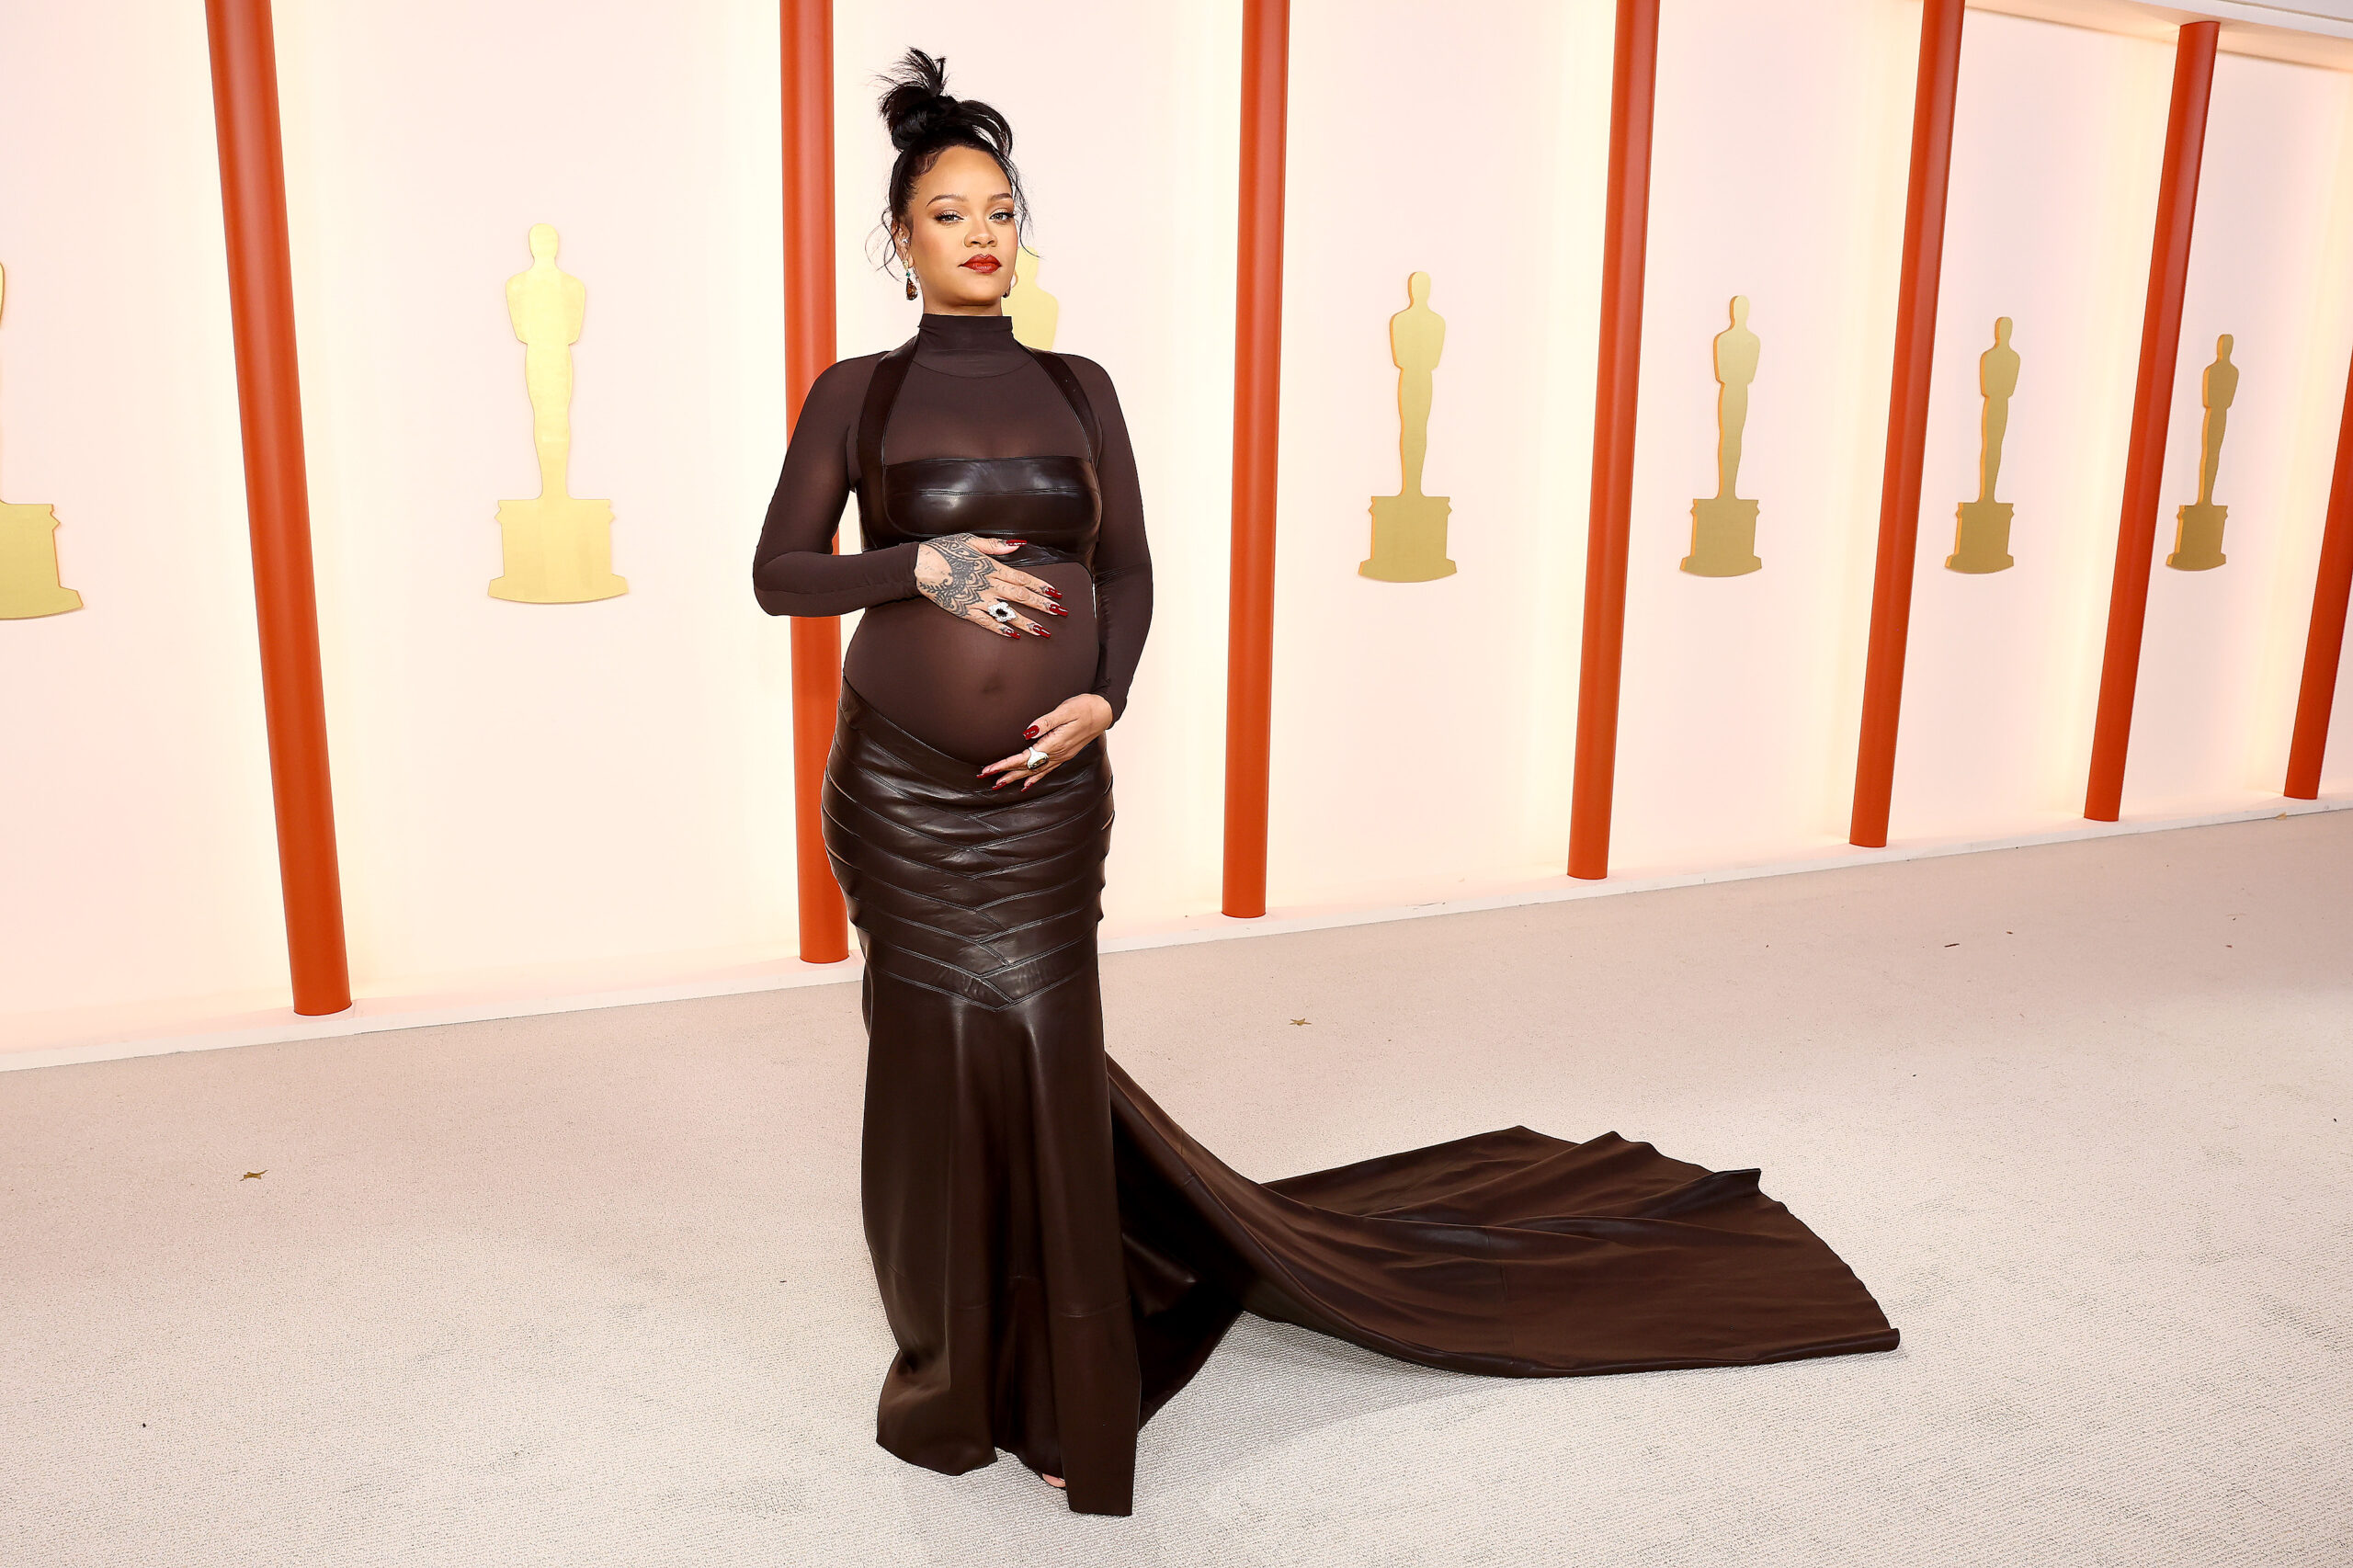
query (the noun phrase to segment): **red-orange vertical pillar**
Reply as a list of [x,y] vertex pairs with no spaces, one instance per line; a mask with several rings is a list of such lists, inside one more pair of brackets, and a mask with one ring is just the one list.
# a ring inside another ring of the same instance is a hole
[[2348,598],[2353,598],[2353,373],[2349,375],[2311,616],[2306,650],[2283,792],[2289,797],[2310,800],[2317,795],[2347,620]]
[[1887,836],[1917,541],[1918,517],[1964,6],[1961,0],[1927,0],[1923,9],[1906,216],[1899,283],[1898,313],[1858,760],[1849,840],[1859,846],[1885,846]]
[[[789,425],[796,423],[810,386],[835,358],[831,0],[780,0],[785,304]],[[835,962],[847,957],[847,915],[822,840],[822,783],[839,698],[839,619],[795,617],[790,622],[798,914],[801,959],[813,963]]]
[[1618,0],[1591,485],[1568,867],[1569,876],[1597,881],[1608,875],[1613,803],[1642,332],[1659,0]]
[[1224,846],[1223,912],[1230,916],[1254,917],[1265,915],[1270,759],[1271,678],[1287,105],[1288,0],[1245,0],[1242,75]]
[[267,0],[208,0],[207,11],[264,699],[294,1009],[306,1016],[336,1013],[351,1006],[320,661],[271,13]]
[[2114,821],[2119,818],[2141,653],[2185,290],[2219,23],[2201,20],[2180,27],[2146,298],[2143,337],[2085,811],[2091,820]]

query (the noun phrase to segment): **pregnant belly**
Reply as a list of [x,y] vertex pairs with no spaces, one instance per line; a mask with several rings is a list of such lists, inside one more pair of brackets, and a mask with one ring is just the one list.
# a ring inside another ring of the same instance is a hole
[[887,717],[928,744],[977,767],[1007,756],[1026,745],[1022,731],[1063,701],[1092,687],[1097,662],[1097,629],[1089,574],[1081,564],[1064,563],[1036,567],[1031,574],[1052,583],[1063,592],[1066,617],[1025,611],[1052,636],[1009,638],[951,615],[920,596],[866,609],[844,659],[844,679]]

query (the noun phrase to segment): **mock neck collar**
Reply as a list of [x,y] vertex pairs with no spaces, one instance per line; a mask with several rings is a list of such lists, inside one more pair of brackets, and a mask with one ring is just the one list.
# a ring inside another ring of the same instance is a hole
[[915,335],[915,363],[925,368],[961,376],[989,376],[1014,370],[1029,360],[1029,351],[1014,337],[1012,317],[1002,313],[983,315],[924,312]]

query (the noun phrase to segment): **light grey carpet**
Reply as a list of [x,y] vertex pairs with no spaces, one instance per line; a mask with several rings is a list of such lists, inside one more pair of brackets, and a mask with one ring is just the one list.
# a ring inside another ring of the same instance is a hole
[[1262,1178],[1518,1121],[1574,1140],[1612,1129],[1712,1166],[1749,1166],[1851,1262],[1904,1334],[1899,1352],[1752,1369],[1518,1382],[1430,1372],[1248,1318],[1146,1435],[1133,1519],[1076,1518],[1013,1460],[953,1481],[900,1464],[871,1444],[872,1398],[890,1348],[863,1251],[855,1183],[862,1045],[853,988],[838,986],[0,1074],[0,1561],[12,1568],[835,1564],[2317,1564],[2353,1562],[2345,1432],[2353,1400],[2347,1091],[2353,1035],[2353,812],[1120,955],[1105,961],[1113,1053],[1211,1149]]

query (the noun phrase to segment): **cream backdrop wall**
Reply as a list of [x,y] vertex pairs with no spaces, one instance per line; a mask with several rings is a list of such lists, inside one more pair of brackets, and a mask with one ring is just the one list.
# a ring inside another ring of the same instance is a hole
[[[1601,190],[1606,177],[1612,7],[1527,0],[1482,6],[1470,26],[1461,8],[1427,0],[1305,0],[1293,6],[1269,840],[1269,904],[1415,901],[1558,871],[1565,851],[1600,256]],[[1399,492],[1398,375],[1388,335],[1413,270],[1432,275],[1428,305],[1447,322],[1430,420],[1425,492],[1451,498],[1448,544],[1456,574],[1422,585],[1377,582],[1357,574],[1369,551],[1369,500]]]
[[[2223,176],[2203,185],[2185,305],[2155,571],[2125,801],[2132,810],[2177,809],[2242,792],[2278,791],[2285,767],[2353,327],[2353,75],[2224,55],[2216,63],[2209,149]],[[2214,495],[2230,506],[2222,567],[2200,573],[2166,569],[2161,562],[2174,542],[2176,506],[2198,497],[2202,376],[2222,333],[2234,335],[2233,358],[2242,369]],[[2341,779],[2353,771],[2340,751],[2332,772]]]
[[[566,975],[652,955],[747,954],[791,931],[790,812],[765,806],[781,790],[787,754],[763,618],[747,611],[748,544],[782,439],[776,51],[772,6],[642,6],[301,0],[276,8],[330,729],[356,989],[365,995],[542,965]],[[484,586],[500,570],[496,502],[538,493],[520,348],[507,321],[503,282],[529,263],[527,229],[544,221],[562,233],[559,265],[587,286],[586,322],[574,355],[572,492],[612,501],[614,563],[631,591],[596,604],[542,607],[493,600]]]
[[[1631,550],[1613,867],[1704,864],[1843,840],[1852,777],[1900,249],[1918,7],[1876,0],[1834,0],[1787,9],[1708,0],[1663,7],[1643,368]],[[1718,391],[1711,344],[1734,295],[1746,295],[1761,354],[1749,407],[1739,494],[1760,501],[1756,574],[1707,580],[1677,569],[1691,542],[1691,499],[1715,493]]]
[[[2019,822],[2081,816],[2113,565],[2173,60],[2170,44],[1973,11],[1965,17],[1949,214],[1892,833],[1966,835]],[[2020,361],[1996,493],[2014,506],[2009,570],[1974,576],[1947,571],[1959,502],[1976,496],[1981,430],[1980,357],[1991,347],[1995,319],[2008,315]]]
[[[786,630],[751,602],[748,554],[784,447],[776,11],[769,0],[586,6],[551,0],[278,0],[278,48],[329,715],[356,984],[368,1004],[795,979]],[[1603,3],[1296,0],[1293,16],[1270,893],[1279,913],[1562,891],[1582,592],[1611,25]],[[285,1001],[201,13],[171,0],[12,8],[0,69],[0,495],[56,503],[79,614],[0,626],[0,803],[17,824],[0,930],[0,1007],[13,1045],[165,1034]],[[1843,846],[1868,613],[1919,8],[1902,0],[1666,0],[1662,42],[1615,858],[1621,877],[1807,859]],[[2087,747],[2171,55],[2149,40],[1974,11],[1968,17],[1895,830],[1913,847],[2073,824]],[[906,336],[915,311],[870,264],[888,155],[870,78],[910,42],[948,56],[952,87],[1013,118],[1063,347],[1101,360],[1118,382],[1143,473],[1159,590],[1154,635],[1114,748],[1121,810],[1108,899],[1115,940],[1218,926],[1240,3],[969,8],[910,2],[836,7],[838,351],[873,352]],[[2225,54],[2218,74],[2161,528],[2195,489],[2198,373],[2226,330],[2245,369],[2222,470],[2231,565],[2202,576],[2156,570],[2128,812],[2233,810],[2277,793],[2353,318],[2353,77]],[[572,608],[494,602],[497,501],[534,493],[528,403],[501,290],[542,221],[589,291],[574,408],[574,494],[611,499],[623,597]],[[1363,580],[1367,500],[1398,485],[1389,320],[1419,268],[1446,323],[1426,487],[1452,498],[1454,578],[1412,586]],[[1711,336],[1738,292],[1762,341],[1741,491],[1761,500],[1759,574],[1704,581],[1675,569],[1715,469]],[[1976,357],[2008,313],[2025,362],[2001,493],[2018,506],[2013,572],[1962,579],[1940,566],[1976,464]],[[2353,699],[2340,704],[2327,790],[2353,782]]]
[[0,626],[0,1013],[45,1031],[63,1014],[101,1006],[153,1006],[167,1016],[283,1001],[286,969],[264,736],[204,18],[200,6],[9,6],[0,40],[0,265],[7,273],[0,324],[0,498],[55,506],[63,580],[84,595],[81,611]]

